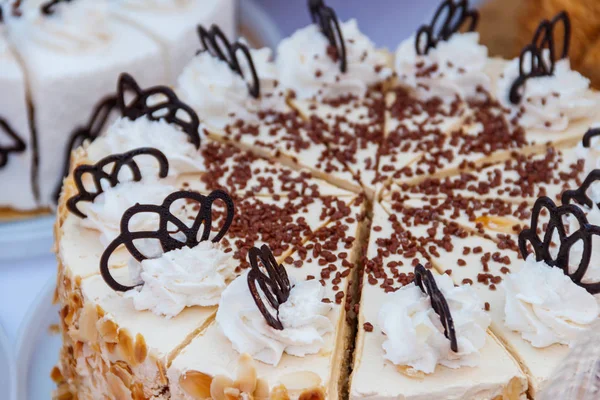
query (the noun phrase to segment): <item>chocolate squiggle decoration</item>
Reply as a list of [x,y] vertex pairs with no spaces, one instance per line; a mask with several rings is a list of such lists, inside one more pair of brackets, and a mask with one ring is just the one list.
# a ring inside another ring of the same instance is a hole
[[0,118],[0,128],[8,137],[12,139],[14,143],[11,145],[0,145],[0,168],[1,168],[7,165],[9,156],[12,153],[23,153],[26,149],[26,145],[25,143],[4,118]]
[[591,144],[591,141],[593,137],[600,136],[600,128],[590,128],[584,135],[582,140],[582,144],[584,148],[590,148]]
[[444,335],[450,340],[452,352],[458,353],[458,347],[455,329],[452,316],[446,300],[443,294],[439,289],[432,273],[422,265],[418,264],[415,268],[414,272],[415,276],[414,280],[416,285],[426,294],[430,297],[431,304],[433,309],[439,316],[442,324],[445,330]]
[[[263,245],[260,249],[255,247],[249,250],[249,261],[251,268],[247,277],[249,290],[259,310],[265,319],[268,325],[277,330],[283,330],[284,328],[279,318],[279,307],[288,300],[291,289],[291,285],[286,270],[282,265],[278,264],[271,250],[267,245]],[[276,314],[274,315],[270,312],[258,289],[259,286],[270,306],[275,310]],[[261,268],[259,262],[261,263],[266,271],[266,275]]]
[[[200,136],[198,131],[200,122],[198,116],[191,107],[181,101],[172,89],[166,86],[156,86],[142,89],[131,75],[124,73],[120,76],[118,83],[117,104],[123,116],[131,120],[135,120],[143,116],[153,121],[164,120],[171,124],[178,125],[187,136],[190,142],[198,149],[200,148]],[[134,97],[132,101],[128,102],[126,100],[127,93],[132,93]],[[185,114],[188,120],[181,119],[178,115]],[[161,98],[163,99],[154,103],[155,98]]]
[[[422,25],[418,30],[415,39],[415,47],[417,55],[427,55],[432,48],[435,48],[440,41],[447,41],[452,35],[456,33],[467,23],[469,23],[467,30],[472,32],[476,29],[479,18],[479,14],[477,10],[473,9],[469,9],[469,4],[468,0],[461,0],[456,3],[452,0],[446,0],[441,3],[429,24]],[[457,54],[457,57],[461,55]]]
[[51,15],[54,13],[56,5],[62,2],[69,3],[73,1],[74,0],[53,0],[42,4],[40,7],[41,10],[44,15]]
[[[125,246],[134,259],[140,262],[148,259],[134,244],[134,240],[147,239],[155,239],[159,241],[164,253],[182,248],[186,246],[192,248],[196,246],[201,242],[209,239],[212,228],[212,208],[215,201],[219,200],[223,201],[226,207],[226,218],[218,233],[210,240],[216,243],[222,239],[229,229],[233,220],[235,210],[232,198],[225,191],[217,190],[206,196],[196,192],[186,191],[175,192],[166,197],[161,205],[147,204],[137,204],[126,211],[121,220],[120,235],[109,244],[102,255],[100,262],[100,271],[106,283],[115,291],[125,292],[143,284],[143,282],[134,286],[126,286],[121,284],[114,279],[109,268],[109,261],[111,256],[121,245]],[[178,200],[199,204],[198,212],[193,223],[190,227],[171,212],[171,206]],[[145,214],[156,214],[159,218],[158,229],[154,231],[145,231],[131,232],[129,228],[131,218]],[[176,234],[185,236],[185,241],[177,239],[169,229],[175,227]],[[201,227],[203,227],[203,231],[199,237]]]
[[204,51],[208,51],[212,55],[227,63],[232,71],[236,73],[246,80],[238,58],[239,51],[246,60],[251,76],[251,82],[247,82],[250,95],[257,99],[260,95],[260,82],[251,53],[246,45],[238,41],[231,43],[221,29],[216,25],[212,25],[209,30],[205,29],[201,24],[197,28],[199,38],[204,48]]
[[340,71],[344,74],[347,70],[347,57],[344,39],[336,13],[331,7],[326,6],[324,0],[308,0],[308,6],[312,21],[319,26],[321,31],[328,41],[330,46],[336,50],[337,57],[340,61]]
[[95,108],[88,122],[85,126],[78,127],[72,134],[68,142],[64,156],[63,169],[62,175],[57,184],[53,194],[54,200],[57,204],[62,187],[63,179],[67,177],[70,169],[70,164],[71,154],[76,148],[80,146],[86,141],[93,142],[103,131],[108,121],[111,114],[117,107],[117,100],[116,96],[108,96],[101,101]]
[[[594,235],[600,235],[600,227],[589,224],[583,210],[574,204],[565,204],[558,206],[549,198],[545,196],[537,199],[532,211],[531,228],[524,229],[519,235],[519,248],[524,260],[529,256],[527,243],[532,246],[537,261],[543,261],[551,267],[560,268],[572,281],[592,294],[600,293],[600,283],[585,283],[581,282],[587,271],[591,260],[592,248],[592,240]],[[583,254],[577,268],[572,274],[569,270],[569,259],[571,247],[579,241],[583,242]],[[577,219],[580,228],[575,232],[568,234],[565,228],[563,220],[564,216],[571,216]],[[549,220],[542,239],[538,234],[540,214],[545,209],[549,214]],[[556,244],[553,240],[554,232],[558,233],[559,242],[557,255],[553,257],[550,251],[551,247]]]
[[[569,16],[565,10],[555,16],[552,20],[543,20],[538,27],[533,37],[532,42],[522,49],[519,59],[519,75],[512,84],[509,94],[509,100],[515,105],[520,103],[522,96],[519,92],[528,80],[532,78],[547,76],[552,76],[554,73],[556,62],[567,57],[569,52],[571,31],[571,25]],[[557,51],[554,36],[555,28],[558,23],[562,23],[564,28],[563,47],[559,57],[557,59]],[[530,63],[529,69],[526,69],[526,62],[528,56]]]
[[[562,195],[561,200],[563,204],[569,204],[573,200],[582,205],[592,208],[594,204],[593,200],[587,195],[587,192],[593,183],[600,181],[600,169],[595,169],[589,173],[580,187],[576,189],[564,191]],[[596,205],[600,206],[600,204]]]
[[[164,154],[157,149],[153,148],[140,148],[121,154],[117,154],[106,157],[93,165],[82,165],[77,167],[74,172],[74,180],[78,193],[74,196],[68,199],[66,205],[70,212],[84,219],[88,217],[78,209],[78,203],[83,201],[88,202],[93,202],[98,196],[104,192],[102,181],[107,181],[112,188],[119,184],[119,174],[122,168],[126,166],[130,169],[133,176],[133,181],[139,181],[143,178],[141,172],[135,160],[136,157],[147,155],[155,158],[159,165],[159,177],[164,178],[168,175],[169,166],[167,158]],[[82,179],[86,175],[92,175],[96,191],[90,192],[86,189]],[[104,168],[111,164],[114,164],[110,172],[106,172]]]

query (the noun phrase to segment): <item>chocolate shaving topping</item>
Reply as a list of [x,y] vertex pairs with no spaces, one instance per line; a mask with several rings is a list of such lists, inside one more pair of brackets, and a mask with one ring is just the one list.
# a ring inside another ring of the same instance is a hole
[[8,162],[8,158],[11,153],[23,153],[26,149],[26,144],[13,129],[9,124],[4,118],[0,118],[0,130],[10,138],[13,143],[9,145],[0,145],[0,169],[6,166]]
[[108,121],[111,114],[117,107],[117,100],[116,96],[108,96],[101,101],[95,108],[89,120],[85,126],[80,126],[72,133],[67,145],[64,157],[63,170],[61,177],[57,183],[53,197],[57,204],[62,187],[63,179],[67,177],[69,172],[71,155],[72,151],[83,144],[86,140],[92,142],[102,133]]
[[[267,245],[263,245],[260,249],[256,247],[250,248],[248,257],[251,268],[247,276],[249,289],[259,310],[265,319],[268,325],[277,330],[283,330],[284,328],[278,316],[280,305],[287,301],[291,290],[291,285],[286,270],[282,265],[278,264],[271,250]],[[269,310],[260,293],[257,287],[259,287],[267,300],[271,308],[275,310],[275,315]],[[266,275],[261,268],[259,262],[261,263],[266,271]]]
[[[109,267],[109,261],[111,256],[121,245],[125,246],[134,259],[141,262],[149,258],[138,249],[134,241],[142,239],[153,239],[158,240],[164,253],[174,250],[180,249],[185,246],[193,248],[203,241],[209,240],[212,229],[212,212],[214,202],[220,200],[225,204],[226,210],[225,221],[211,240],[216,243],[224,237],[232,223],[235,210],[233,201],[229,194],[221,190],[217,190],[212,192],[207,196],[191,191],[178,191],[167,196],[161,205],[147,204],[137,204],[126,211],[121,220],[120,235],[109,244],[102,255],[100,262],[100,271],[105,281],[113,290],[125,292],[143,284],[143,282],[135,286],[126,286],[119,283],[112,277]],[[197,203],[199,209],[190,226],[172,213],[171,208],[174,203],[180,200],[190,203]],[[129,226],[132,217],[150,215],[155,214],[159,216],[158,230],[131,232]],[[177,232],[172,232],[174,227]]]
[[63,2],[65,3],[69,3],[73,1],[74,0],[52,0],[41,4],[40,8],[43,14],[46,15],[51,15],[54,13],[56,5]]
[[200,24],[197,29],[198,35],[204,48],[203,51],[208,51],[212,56],[216,57],[225,62],[229,65],[230,69],[247,81],[238,57],[239,52],[241,52],[249,68],[251,76],[251,80],[248,85],[250,95],[257,99],[260,95],[260,82],[253,60],[251,53],[246,45],[238,41],[231,43],[221,29],[216,25],[212,25],[209,30],[206,29]]
[[561,200],[563,204],[569,204],[573,200],[582,205],[586,205],[587,207],[592,208],[594,204],[593,200],[587,195],[587,191],[590,189],[591,185],[599,181],[600,181],[600,169],[596,169],[591,171],[586,178],[579,188],[572,190],[567,190],[563,192]]
[[417,264],[414,273],[415,275],[414,279],[415,283],[422,291],[430,297],[432,307],[439,316],[445,330],[444,335],[451,341],[451,348],[456,354],[458,351],[458,347],[456,334],[450,309],[444,296],[437,286],[433,274],[421,264]]
[[[583,210],[574,204],[565,204],[558,206],[549,198],[544,196],[538,199],[534,205],[532,212],[531,227],[522,231],[519,235],[519,249],[524,259],[529,256],[528,243],[532,247],[537,261],[543,261],[550,266],[560,268],[572,281],[592,294],[600,293],[600,283],[585,283],[581,282],[589,266],[592,252],[592,240],[594,235],[600,235],[600,227],[589,224]],[[580,240],[583,245],[583,252],[579,264],[574,272],[570,272],[569,257],[572,246]],[[580,227],[574,232],[568,232],[564,225],[563,218],[568,216],[576,218]],[[540,214],[545,215],[544,209],[549,215],[549,222],[543,227],[539,226],[539,220]],[[538,230],[546,229],[542,239],[538,235]],[[557,233],[559,243],[554,242]]]
[[308,7],[313,23],[315,23],[319,26],[321,31],[329,42],[330,47],[336,51],[336,55],[340,62],[340,71],[344,74],[347,70],[347,57],[344,39],[336,13],[331,7],[326,6],[324,0],[308,0]]
[[[159,165],[159,177],[163,178],[167,176],[169,168],[167,157],[161,152],[154,148],[140,148],[121,154],[111,155],[102,159],[94,165],[82,165],[77,167],[74,171],[74,180],[78,193],[74,196],[68,199],[66,206],[72,213],[82,218],[88,218],[85,214],[79,210],[78,205],[81,201],[92,202],[104,191],[102,181],[106,181],[112,188],[120,183],[119,179],[119,175],[123,167],[127,166],[131,170],[133,181],[140,181],[142,177],[141,171],[134,158],[147,155],[154,157],[157,161]],[[83,180],[86,175],[90,175],[93,179],[95,191],[91,192],[86,189]],[[106,171],[106,166],[113,165],[109,172]]]
[[475,31],[479,18],[479,14],[477,10],[473,9],[469,9],[469,4],[468,0],[461,0],[456,3],[452,0],[446,0],[441,3],[429,25],[422,25],[417,32],[415,39],[415,47],[417,55],[427,55],[430,49],[435,48],[440,41],[447,41],[452,35],[460,30],[463,26],[467,26],[467,31]]
[[584,135],[582,141],[583,147],[588,149],[591,145],[591,140],[593,137],[600,136],[600,128],[590,128]]
[[[509,100],[514,104],[519,104],[521,100],[522,96],[520,92],[528,79],[533,78],[554,75],[556,61],[567,57],[569,51],[571,31],[571,25],[569,16],[565,10],[555,16],[552,20],[543,20],[538,27],[533,37],[532,42],[522,49],[519,59],[519,75],[515,80],[511,87],[509,95]],[[564,36],[562,42],[563,46],[561,52],[557,52],[555,37],[555,28],[558,23],[562,23]],[[529,68],[525,65],[529,60]]]
[[[181,101],[172,89],[166,86],[156,86],[145,89],[141,89],[133,77],[128,74],[124,73],[120,76],[118,84],[117,104],[123,116],[132,120],[145,116],[152,121],[164,120],[171,124],[178,125],[188,136],[190,142],[198,149],[200,148],[199,119],[194,110],[189,106]],[[130,92],[134,96],[132,101],[127,101],[126,97]],[[179,117],[185,115],[186,119]]]

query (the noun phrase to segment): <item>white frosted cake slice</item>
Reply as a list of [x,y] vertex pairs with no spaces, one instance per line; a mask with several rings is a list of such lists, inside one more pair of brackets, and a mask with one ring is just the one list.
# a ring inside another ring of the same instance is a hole
[[5,190],[0,191],[0,209],[10,209],[24,211],[37,209],[37,205],[33,185],[36,178],[33,171],[36,171],[36,144],[31,134],[29,123],[29,113],[25,75],[4,35],[5,31],[4,27],[0,27],[1,36],[0,41],[0,86],[5,94],[0,100],[0,179]]
[[[350,390],[350,398],[407,399],[438,398],[467,399],[523,399],[527,388],[527,381],[518,364],[494,336],[485,331],[490,318],[482,301],[467,287],[452,289],[446,285],[446,299],[452,311],[459,354],[452,351],[449,337],[444,337],[444,328],[440,322],[440,316],[432,310],[425,314],[429,303],[412,297],[412,291],[419,290],[409,283],[414,277],[415,266],[420,262],[427,267],[431,267],[417,243],[418,233],[412,236],[412,228],[404,225],[401,214],[389,214],[381,205],[375,205],[362,286],[358,331]],[[451,260],[444,258],[444,265],[453,265]],[[435,278],[441,286],[440,278]]]
[[185,67],[201,47],[197,33],[197,26],[201,24],[208,26],[215,24],[221,27],[228,37],[233,37],[236,30],[234,0],[206,0],[202,1],[192,0],[114,0],[111,10],[118,16],[142,30],[155,40],[161,45],[166,67],[168,81],[161,83],[174,82]]
[[38,2],[25,2],[21,7],[21,16],[13,16],[6,22],[9,36],[25,67],[30,98],[34,112],[33,121],[37,143],[39,162],[37,166],[41,207],[51,205],[52,193],[62,167],[61,163],[69,135],[75,128],[86,123],[86,119],[98,100],[106,95],[114,93],[115,83],[122,72],[132,73],[143,85],[158,84],[166,81],[166,75],[160,48],[157,44],[137,29],[109,17],[108,4],[105,0],[98,1],[82,0],[70,4],[61,2],[53,6],[49,15],[44,14]]
[[[349,217],[330,224],[315,232],[315,236],[296,248],[294,253],[284,259],[282,267],[286,269],[292,288],[287,301],[280,304],[278,313],[283,329],[275,330],[265,320],[249,292],[247,274],[237,278],[223,295],[215,321],[183,350],[173,362],[168,372],[172,399],[189,399],[216,398],[215,393],[221,381],[227,382],[233,390],[239,358],[255,358],[252,374],[260,381],[258,389],[267,393],[266,398],[289,399],[336,399],[342,397],[346,386],[345,377],[348,366],[351,331],[346,319],[351,307],[352,282],[356,283],[356,264],[359,258],[359,243],[363,235],[363,223],[361,215],[364,202],[355,202]],[[250,383],[251,391],[239,386],[243,394],[258,396]]]

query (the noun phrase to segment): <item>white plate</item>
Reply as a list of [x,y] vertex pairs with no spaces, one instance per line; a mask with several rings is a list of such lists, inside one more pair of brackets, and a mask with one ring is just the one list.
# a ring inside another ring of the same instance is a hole
[[15,383],[16,376],[15,365],[13,354],[13,349],[6,333],[0,324],[0,399],[14,399]]
[[34,400],[49,399],[56,386],[50,378],[50,372],[57,362],[59,351],[62,343],[61,334],[51,333],[49,329],[51,325],[59,323],[58,306],[52,304],[56,279],[51,278],[39,294],[23,320],[18,335],[16,371],[17,375],[15,400]]
[[40,217],[17,221],[4,223],[0,223],[0,260],[10,260],[35,257],[44,254],[49,253],[53,242],[53,232],[54,216]]

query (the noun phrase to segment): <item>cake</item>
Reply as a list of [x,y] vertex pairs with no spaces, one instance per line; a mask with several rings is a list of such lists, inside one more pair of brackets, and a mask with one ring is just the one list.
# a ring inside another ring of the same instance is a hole
[[[552,68],[514,71],[523,60],[492,59],[478,42],[476,13],[467,2],[444,1],[431,22],[401,44],[394,55],[375,47],[353,20],[342,22],[323,1],[308,1],[312,23],[281,42],[274,60],[269,49],[254,49],[215,26],[198,27],[202,50],[185,66],[174,87],[148,85],[122,73],[115,92],[89,121],[103,120],[104,129],[89,129],[74,144],[58,205],[55,229],[58,266],[56,300],[59,304],[63,345],[52,377],[57,385],[54,398],[175,399],[478,399],[509,400],[537,398],[577,341],[598,319],[600,229],[597,108],[600,98],[582,75],[570,70],[567,51],[551,53]],[[552,35],[556,25],[569,22],[565,13],[540,24],[541,35]],[[541,61],[549,54],[534,39],[525,52]],[[460,17],[433,31],[444,10]]]
[[114,83],[122,72],[134,74],[139,82],[146,84],[171,84],[199,47],[196,30],[197,24],[217,22],[231,35],[235,30],[233,2],[221,2],[165,1],[80,0],[71,2],[34,0],[25,2],[17,1],[5,2],[2,6],[2,44],[5,90],[14,94],[10,103],[3,106],[1,116],[19,137],[19,142],[10,135],[6,141],[11,154],[1,172],[3,185],[8,185],[13,189],[0,197],[3,218],[20,211],[24,213],[56,206],[55,190],[63,171],[63,156],[69,143],[69,135],[84,124],[100,98],[114,94]]

